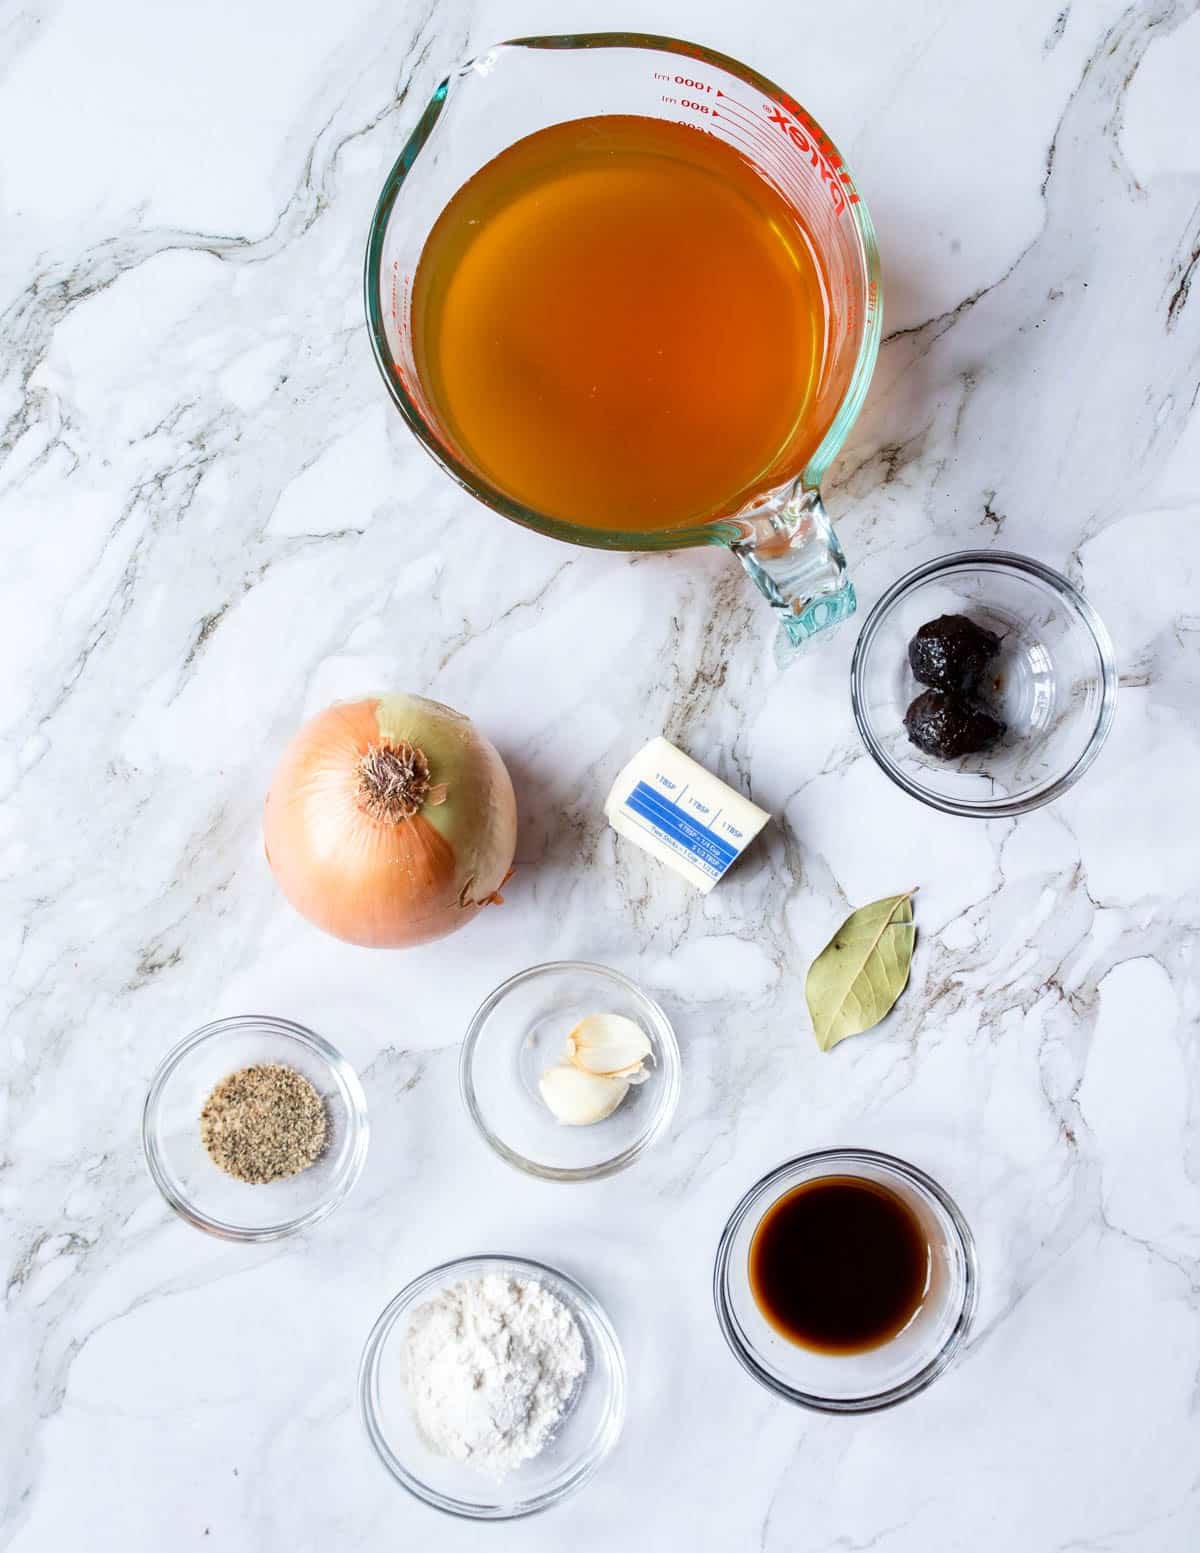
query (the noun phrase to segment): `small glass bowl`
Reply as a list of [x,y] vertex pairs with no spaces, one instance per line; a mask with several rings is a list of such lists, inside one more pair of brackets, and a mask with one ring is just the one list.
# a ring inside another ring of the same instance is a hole
[[[950,1365],[971,1324],[976,1301],[977,1270],[973,1238],[957,1206],[936,1182],[912,1165],[870,1150],[834,1149],[803,1155],[774,1169],[747,1192],[728,1221],[719,1244],[714,1271],[714,1296],[719,1324],[734,1355],[757,1381],[789,1401],[823,1412],[852,1413],[882,1410],[921,1392]],[[929,1285],[916,1315],[898,1335],[876,1347],[852,1354],[824,1354],[788,1340],[772,1327],[757,1306],[749,1282],[749,1254],[756,1228],[775,1202],[803,1183],[829,1177],[854,1177],[876,1183],[899,1196],[916,1215],[930,1247]]]
[[[486,1142],[513,1166],[541,1178],[562,1181],[590,1180],[613,1174],[637,1160],[669,1123],[679,1097],[680,1059],[674,1031],[660,1007],[625,976],[602,966],[583,962],[553,962],[529,968],[505,981],[490,994],[471,1019],[461,1051],[460,1082],[465,1105]],[[565,1060],[567,1036],[585,1016],[600,1013],[622,1014],[637,1022],[652,1043],[649,1078],[629,1090],[613,1115],[590,1126],[568,1126],[557,1122],[539,1094],[538,1081],[546,1068]]]
[[[565,1274],[531,1259],[482,1254],[446,1263],[413,1280],[388,1304],[376,1322],[365,1345],[359,1372],[359,1401],[368,1436],[384,1466],[409,1492],[433,1507],[468,1519],[499,1520],[529,1515],[557,1503],[592,1477],[619,1438],[625,1413],[625,1368],[619,1341],[603,1309],[583,1287]],[[584,1343],[586,1368],[554,1433],[538,1455],[498,1481],[432,1451],[419,1434],[401,1378],[401,1345],[409,1316],[417,1307],[454,1283],[493,1274],[540,1282],[566,1306],[578,1324]]]
[[[862,626],[851,664],[851,700],[858,728],[869,752],[888,776],[908,793],[942,812],[988,818],[1023,814],[1058,797],[1092,765],[1110,729],[1115,709],[1117,674],[1110,636],[1089,603],[1063,576],[1036,560],[1006,552],[964,551],[922,565],[897,581],[877,603]],[[909,670],[907,644],[921,626],[943,614],[962,613],[1003,638],[984,690],[984,699],[1007,726],[1007,733],[994,750],[941,762],[920,752],[909,742],[903,720],[909,704],[923,689]]]
[[[295,1023],[270,1016],[238,1016],[213,1022],[188,1035],[167,1054],[151,1082],[143,1112],[143,1145],[150,1174],[170,1206],[191,1225],[225,1239],[250,1242],[276,1240],[316,1224],[334,1210],[356,1183],[365,1161],[369,1132],[365,1097],[355,1071],[328,1041]],[[210,1092],[222,1078],[249,1065],[282,1064],[307,1078],[324,1100],[327,1132],[325,1151],[312,1166],[284,1180],[251,1185],[227,1174],[210,1159],[201,1141],[200,1114]]]

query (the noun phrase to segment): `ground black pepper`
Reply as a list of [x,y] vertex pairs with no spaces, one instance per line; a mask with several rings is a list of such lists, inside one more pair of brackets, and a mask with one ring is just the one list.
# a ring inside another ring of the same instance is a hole
[[278,1063],[246,1067],[225,1077],[213,1088],[201,1112],[200,1127],[203,1144],[214,1164],[239,1180],[253,1184],[262,1184],[292,1176],[312,1165],[320,1157],[326,1142],[326,1114],[322,1099],[311,1083],[299,1073]]

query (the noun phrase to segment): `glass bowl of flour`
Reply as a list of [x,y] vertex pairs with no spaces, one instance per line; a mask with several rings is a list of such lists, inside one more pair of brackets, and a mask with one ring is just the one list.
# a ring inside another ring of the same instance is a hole
[[435,1267],[409,1284],[384,1309],[366,1342],[359,1373],[360,1406],[368,1435],[386,1469],[411,1493],[433,1507],[468,1519],[499,1520],[531,1514],[558,1502],[591,1478],[619,1438],[625,1410],[625,1369],[620,1345],[609,1319],[594,1298],[568,1275],[530,1259],[482,1254]]

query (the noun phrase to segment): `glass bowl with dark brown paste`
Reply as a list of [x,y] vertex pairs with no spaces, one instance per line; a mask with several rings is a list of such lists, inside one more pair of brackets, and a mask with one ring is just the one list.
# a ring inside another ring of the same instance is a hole
[[883,595],[865,620],[851,663],[851,699],[856,722],[868,751],[891,780],[912,796],[946,813],[987,818],[1021,814],[1055,799],[1076,782],[1096,758],[1112,724],[1118,677],[1110,638],[1095,610],[1067,578],[1035,559],[1006,552],[964,551],[926,563],[901,578]]

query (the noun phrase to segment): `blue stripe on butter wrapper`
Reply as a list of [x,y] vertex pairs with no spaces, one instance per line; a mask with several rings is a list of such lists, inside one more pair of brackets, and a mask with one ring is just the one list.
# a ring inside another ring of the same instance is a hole
[[675,850],[688,857],[705,872],[718,879],[738,855],[738,850],[726,840],[690,819],[675,805],[644,781],[639,781],[625,799],[623,806],[642,820],[653,833]]

